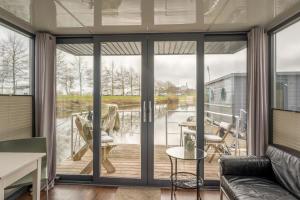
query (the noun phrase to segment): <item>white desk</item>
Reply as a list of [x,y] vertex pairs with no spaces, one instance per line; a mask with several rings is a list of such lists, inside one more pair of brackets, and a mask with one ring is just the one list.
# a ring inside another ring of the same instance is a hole
[[32,172],[33,178],[33,200],[40,200],[41,174],[41,161],[42,157],[46,155],[45,153],[0,153],[0,200],[4,200],[4,189],[8,186]]

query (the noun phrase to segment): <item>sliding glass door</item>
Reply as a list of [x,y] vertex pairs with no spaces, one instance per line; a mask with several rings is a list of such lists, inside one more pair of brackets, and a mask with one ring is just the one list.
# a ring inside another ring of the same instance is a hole
[[[148,43],[149,60],[148,65],[150,70],[148,95],[149,103],[151,110],[151,120],[148,124],[148,159],[149,175],[148,183],[163,185],[168,185],[171,173],[171,165],[170,160],[166,154],[166,150],[171,147],[184,145],[184,139],[187,135],[191,136],[194,146],[203,149],[203,136],[201,133],[203,129],[202,120],[199,116],[203,116],[203,102],[201,93],[203,82],[202,73],[203,57],[198,53],[203,51],[203,34],[192,34],[187,37],[176,36],[154,37]],[[184,161],[178,161],[178,171],[196,173],[196,162],[192,161]],[[199,173],[203,174],[203,168],[202,166]]]
[[[154,41],[154,81],[153,85],[154,89],[153,109],[154,115],[153,124],[154,122],[154,133],[148,133],[154,135],[154,179],[169,179],[170,175],[170,161],[166,153],[167,148],[175,146],[182,146],[186,131],[189,131],[193,133],[193,140],[196,141],[196,108],[197,104],[196,99],[196,76],[197,60],[196,51],[197,41]],[[177,170],[191,172],[195,173],[195,163],[191,161],[178,162],[179,169]],[[188,127],[183,124],[186,122],[193,122],[193,126]]]
[[246,155],[247,123],[247,109],[246,102],[247,94],[246,90],[247,76],[247,43],[242,39],[233,40],[225,37],[226,38],[213,38],[205,42],[204,83],[205,81],[204,90],[204,122],[205,126],[204,133],[205,150],[208,154],[204,164],[204,176],[206,180],[219,180],[219,165],[218,160],[222,154],[234,156]]
[[117,42],[101,42],[101,103],[101,161],[100,177],[113,177],[120,178],[141,179],[141,135],[146,133],[142,133],[142,81],[142,43],[139,41],[121,41]]
[[[158,184],[167,183],[170,176],[170,161],[166,154],[166,148],[174,146],[183,145],[184,136],[187,131],[193,132],[193,140],[195,145],[197,144],[197,73],[201,72],[200,68],[201,62],[197,62],[197,47],[202,35],[194,40],[181,40],[181,36],[173,40],[127,40],[117,39],[113,37],[106,39],[101,38],[99,49],[100,53],[100,101],[100,127],[98,148],[100,152],[99,169],[100,173],[97,180],[112,183],[123,181],[129,183]],[[179,169],[195,173],[196,167],[193,161],[179,162]],[[183,125],[186,121],[195,124],[191,127]],[[198,147],[203,148],[200,143]]]
[[[210,184],[218,184],[218,159],[222,154],[239,155],[246,154],[247,113],[246,104],[246,36],[214,36],[195,33],[191,34],[116,35],[87,38],[66,38],[58,40],[57,51],[57,159],[57,171],[62,178],[81,180],[87,180],[97,183],[113,184],[168,185],[171,171],[170,161],[166,153],[167,148],[175,146],[183,146],[185,137],[190,136],[195,147],[206,150],[209,156],[201,162],[200,175]],[[195,173],[196,169],[196,163],[192,161],[179,161],[178,166],[179,171]]]
[[57,173],[59,174],[80,176],[93,174],[93,150],[92,146],[93,140],[92,118],[91,117],[93,110],[93,55],[93,44],[88,41],[83,41],[79,42],[74,41],[57,45],[56,66],[56,140],[57,144],[56,153]]

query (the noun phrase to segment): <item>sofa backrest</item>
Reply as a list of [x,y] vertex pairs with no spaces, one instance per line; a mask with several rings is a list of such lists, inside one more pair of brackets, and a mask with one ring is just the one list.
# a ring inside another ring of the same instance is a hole
[[279,184],[280,184],[286,189],[294,195],[299,198],[300,198],[300,153],[297,151],[293,150],[289,148],[278,145],[271,145],[273,146],[268,146],[266,154],[269,158],[271,161],[273,171],[275,175],[275,177]]

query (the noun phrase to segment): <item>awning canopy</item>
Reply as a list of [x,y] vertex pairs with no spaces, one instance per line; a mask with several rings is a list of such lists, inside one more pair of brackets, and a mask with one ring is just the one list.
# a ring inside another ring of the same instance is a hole
[[[156,41],[154,47],[154,51],[155,55],[189,55],[196,54],[196,41]],[[141,42],[106,42],[101,44],[101,51],[102,55],[110,56],[131,55],[141,55]],[[220,42],[205,42],[205,54],[233,54],[245,48],[246,48],[246,42],[242,41],[224,41]],[[93,44],[57,44],[58,49],[76,56],[93,56]]]

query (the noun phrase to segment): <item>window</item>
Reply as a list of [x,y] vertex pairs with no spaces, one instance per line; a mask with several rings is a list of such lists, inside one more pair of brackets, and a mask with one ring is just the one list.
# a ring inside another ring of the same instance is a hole
[[32,43],[32,39],[29,37],[7,28],[4,26],[0,25],[0,94],[5,95],[31,95],[31,75]]
[[[204,163],[204,178],[207,180],[219,180],[219,171],[218,164],[219,154],[225,154],[235,156],[243,156],[247,154],[246,150],[247,136],[247,105],[246,107],[247,90],[246,86],[247,80],[247,41],[228,41],[205,41],[205,53],[204,57],[205,61],[204,81],[204,127],[205,149],[208,154],[207,158]],[[223,141],[222,146],[215,146],[212,137],[217,134]]]
[[33,49],[32,47],[33,41],[31,37],[15,31],[1,24],[0,25],[0,140],[5,140],[32,137],[32,96],[27,96],[31,94],[31,73],[32,53]]
[[274,94],[273,103],[274,107],[279,109],[296,111],[300,111],[300,46],[300,40],[299,36],[300,32],[300,22],[297,22],[279,31],[274,34],[274,53],[274,80],[273,82],[274,86]]
[[89,163],[92,163],[93,153],[85,144],[92,144],[93,130],[92,131],[93,106],[93,44],[87,43],[77,43],[75,44],[57,44],[56,57],[56,124],[56,149],[57,153],[56,160],[58,174],[84,175],[93,173],[93,169]]

